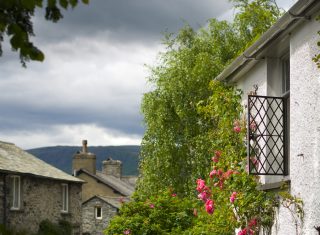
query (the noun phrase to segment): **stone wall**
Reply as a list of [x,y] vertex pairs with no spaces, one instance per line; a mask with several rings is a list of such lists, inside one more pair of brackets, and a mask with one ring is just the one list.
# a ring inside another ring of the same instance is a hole
[[[117,214],[117,208],[112,206],[106,202],[96,197],[94,197],[82,205],[82,210],[83,222],[82,227],[83,225],[83,231],[84,235],[86,233],[92,235],[101,235],[103,234],[103,230],[107,227],[111,218]],[[102,219],[96,219],[95,214],[95,207],[97,207],[98,206],[102,208]]]
[[118,160],[114,160],[111,158],[108,159],[102,162],[102,173],[104,173],[106,175],[111,175],[116,177],[119,178],[122,176],[122,162]]
[[[61,220],[65,220],[69,222],[73,225],[75,231],[81,232],[81,224],[82,220],[81,216],[81,184],[68,182],[69,194],[69,213],[61,213],[62,205],[62,188],[61,184],[66,182],[42,178],[39,178],[27,176],[21,176],[21,208],[18,210],[14,210],[10,209],[10,200],[8,197],[7,210],[7,226],[15,229],[24,230],[31,232],[35,232],[38,230],[38,226],[41,221],[47,219],[55,223]],[[10,195],[10,184],[8,184],[8,190],[7,195]],[[7,178],[7,182],[9,182],[9,175]]]

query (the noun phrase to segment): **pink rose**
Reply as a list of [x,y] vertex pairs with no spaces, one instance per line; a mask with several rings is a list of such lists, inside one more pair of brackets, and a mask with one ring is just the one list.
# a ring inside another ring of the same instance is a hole
[[241,127],[239,126],[234,126],[233,130],[237,133],[241,132]]
[[237,195],[237,192],[233,192],[230,197],[230,202],[233,203],[234,203],[235,200]]
[[251,127],[249,127],[251,131],[256,131],[257,127],[256,123],[254,122],[256,121],[251,121],[250,126]]
[[127,229],[122,233],[126,235],[131,234],[131,230],[129,229]]
[[213,214],[214,210],[214,204],[212,200],[210,199],[208,199],[205,204],[205,206],[207,213],[212,214]]
[[221,151],[220,150],[216,150],[215,152],[215,156],[219,158],[220,156],[221,158]]
[[170,196],[175,197],[178,195],[175,193],[174,193]]
[[223,174],[223,178],[227,179],[231,176],[230,175],[234,174],[234,171],[230,169],[228,171]]
[[253,227],[257,226],[257,220],[258,219],[254,218],[250,220],[248,224],[249,227]]
[[212,161],[216,163],[219,161],[219,158],[215,156],[213,158],[212,156]]
[[247,228],[246,228],[242,229],[242,230],[238,232],[238,235],[254,235],[254,231],[250,229],[247,231]]
[[154,208],[155,207],[154,204],[150,204],[150,208]]
[[207,192],[205,191],[202,192],[198,195],[198,199],[203,200],[201,201],[206,202],[207,201],[209,196]]
[[199,192],[201,192],[206,188],[205,181],[201,179],[197,179],[197,186],[196,190]]
[[217,171],[215,169],[211,171],[209,175],[211,177],[209,178],[213,178],[213,176],[217,174]]

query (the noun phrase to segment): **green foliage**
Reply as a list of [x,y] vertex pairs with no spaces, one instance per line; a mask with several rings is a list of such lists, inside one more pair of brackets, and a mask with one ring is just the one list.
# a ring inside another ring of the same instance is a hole
[[[43,0],[0,0],[0,57],[2,54],[2,50],[1,43],[3,42],[5,33],[9,37],[12,50],[19,51],[20,59],[23,66],[25,66],[27,61],[31,60],[42,61],[44,60],[44,55],[30,40],[30,36],[34,36],[33,26],[31,18],[34,14],[36,8],[43,8]],[[55,0],[48,0],[45,9],[45,18],[50,21],[55,22],[59,21],[63,16],[61,12],[61,8],[66,9],[69,7],[75,7],[79,0],[60,0],[59,3]],[[82,0],[83,3],[87,4],[89,0]]]
[[[48,220],[44,220],[39,224],[39,228],[38,231],[35,235],[71,235],[72,233],[72,227],[70,223],[66,221],[62,220],[60,220],[57,224],[53,223]],[[31,235],[31,233],[26,231],[17,231],[14,229],[9,229],[0,224],[0,235]]]
[[164,191],[147,199],[145,198],[140,198],[136,197],[134,201],[129,202],[122,205],[119,215],[115,217],[111,220],[110,224],[104,232],[107,235],[111,235],[124,234],[124,231],[130,231],[130,234],[135,235],[147,235],[170,234],[174,235],[179,234],[183,231],[193,226],[196,218],[194,214],[194,210],[195,202],[185,198],[180,198],[170,191]]
[[268,29],[277,21],[284,12],[284,11],[280,9],[277,5],[275,0],[257,0],[253,1],[247,0],[230,0],[230,2],[233,2],[240,12],[236,15],[235,20],[235,26],[240,33],[241,39],[247,46],[257,39]]
[[150,81],[156,85],[156,89],[143,97],[142,108],[147,128],[142,142],[141,159],[141,168],[143,175],[143,187],[138,186],[138,190],[148,193],[155,193],[163,188],[172,187],[180,194],[192,192],[192,186],[195,178],[203,173],[209,165],[208,156],[207,140],[205,133],[214,126],[214,122],[208,122],[197,110],[197,104],[210,96],[209,82],[222,71],[223,67],[240,48],[236,42],[236,36],[230,24],[224,21],[211,20],[207,30],[202,30],[196,34],[188,25],[181,30],[177,37],[166,42],[168,49],[167,53],[162,54],[161,65],[153,69]]
[[71,235],[72,233],[72,228],[70,223],[66,221],[62,221],[62,220],[57,224],[53,223],[48,220],[45,220],[40,223],[38,233],[35,235],[60,235],[62,234],[67,235]]
[[[204,113],[208,118],[211,117],[222,119],[217,127],[211,130],[209,134],[211,137],[212,149],[216,151],[213,155],[211,171],[205,178],[207,186],[211,189],[208,192],[215,205],[215,210],[213,215],[212,222],[219,226],[219,224],[228,224],[227,228],[235,229],[240,227],[247,228],[249,221],[256,220],[257,224],[251,230],[259,230],[259,227],[263,227],[266,232],[272,226],[274,217],[274,208],[278,205],[278,201],[273,193],[258,190],[258,179],[254,176],[248,175],[247,170],[246,148],[244,142],[246,134],[246,119],[237,120],[233,117],[238,117],[241,110],[240,101],[240,92],[230,88],[226,89],[216,81],[212,81],[211,86],[214,91],[208,102],[198,107],[199,111]],[[224,96],[218,93],[226,90],[231,93],[224,92]],[[231,200],[233,194],[235,194],[233,203]],[[231,113],[227,108],[233,107]],[[218,100],[225,98],[224,102]],[[239,126],[239,130],[234,128]]]
[[[195,32],[188,24],[175,36],[167,34],[164,43],[167,47],[166,51],[160,55],[160,59],[158,65],[152,68],[149,80],[154,86],[154,90],[144,95],[142,103],[142,110],[146,127],[146,131],[142,141],[141,152],[140,171],[142,176],[139,180],[137,188],[138,192],[145,195],[155,194],[160,190],[169,187],[174,188],[179,195],[193,195],[194,180],[199,177],[203,177],[210,168],[210,151],[214,142],[219,145],[220,140],[210,134],[210,130],[218,128],[215,132],[222,132],[219,127],[224,122],[230,122],[239,115],[239,110],[234,102],[225,102],[234,98],[226,86],[219,91],[210,90],[219,88],[218,84],[215,88],[209,87],[210,81],[220,74],[225,67],[258,36],[268,28],[277,18],[280,14],[278,8],[274,7],[273,1],[264,1],[256,0],[244,5],[248,1],[238,0],[238,12],[233,23],[211,19],[207,27]],[[217,112],[212,118],[199,113],[198,104],[209,101],[215,99],[213,107]],[[210,98],[213,92],[217,92],[222,97]],[[253,7],[262,2],[261,6]]]
[[0,235],[28,235],[28,233],[24,231],[16,231],[13,229],[9,229],[4,226],[5,225],[0,224]]

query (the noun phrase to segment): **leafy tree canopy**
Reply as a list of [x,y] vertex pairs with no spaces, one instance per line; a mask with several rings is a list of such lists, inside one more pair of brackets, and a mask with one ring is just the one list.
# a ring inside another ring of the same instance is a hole
[[[7,35],[10,39],[11,47],[13,51],[18,51],[22,65],[25,66],[27,61],[31,60],[42,61],[44,60],[44,53],[36,47],[30,40],[30,37],[34,35],[32,19],[36,8],[41,8],[45,7],[45,19],[54,22],[59,21],[63,16],[60,9],[67,9],[70,7],[74,8],[78,4],[78,0],[48,0],[44,6],[44,0],[0,0],[0,57],[2,54],[2,43],[4,39],[4,35]],[[88,4],[89,0],[82,0],[83,3]]]
[[[138,195],[150,195],[155,194],[160,190],[171,186],[180,195],[191,195],[194,191],[194,183],[196,178],[205,176],[210,167],[210,157],[212,153],[212,147],[220,141],[209,133],[223,122],[227,121],[232,124],[233,120],[239,116],[239,102],[233,88],[223,87],[219,85],[210,88],[209,84],[228,64],[277,20],[281,14],[274,1],[268,0],[232,0],[237,9],[234,22],[220,21],[213,19],[209,20],[208,26],[196,32],[188,24],[176,35],[167,35],[163,43],[168,47],[166,51],[160,55],[158,65],[151,68],[151,73],[149,80],[154,86],[154,90],[144,95],[142,103],[142,112],[144,116],[146,131],[142,142],[140,170],[142,174],[137,187]],[[199,104],[208,102],[211,98],[217,102],[211,105],[221,116],[208,117],[199,112]]]

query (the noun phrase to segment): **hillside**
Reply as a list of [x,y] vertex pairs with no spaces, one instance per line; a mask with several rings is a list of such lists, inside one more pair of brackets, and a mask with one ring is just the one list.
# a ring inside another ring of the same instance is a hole
[[[123,175],[138,175],[138,165],[140,149],[140,146],[94,146],[88,148],[89,152],[96,154],[97,160],[97,169],[101,171],[102,165],[102,161],[110,157],[114,159],[119,160],[123,162]],[[30,153],[34,155],[44,161],[70,174],[73,171],[71,170],[72,164],[72,157],[77,151],[81,150],[81,146],[57,146],[53,147],[45,147],[26,150]]]

